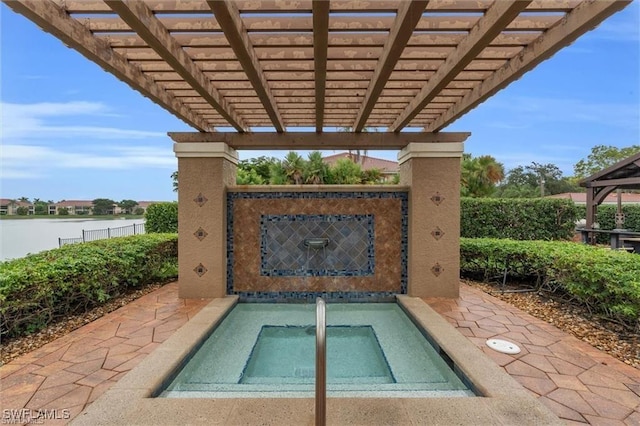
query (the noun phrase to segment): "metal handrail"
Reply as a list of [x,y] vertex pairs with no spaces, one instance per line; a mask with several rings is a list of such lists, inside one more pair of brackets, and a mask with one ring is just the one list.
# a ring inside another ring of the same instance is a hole
[[326,423],[326,305],[323,299],[318,297],[316,301],[316,363],[315,398],[315,426],[324,426]]

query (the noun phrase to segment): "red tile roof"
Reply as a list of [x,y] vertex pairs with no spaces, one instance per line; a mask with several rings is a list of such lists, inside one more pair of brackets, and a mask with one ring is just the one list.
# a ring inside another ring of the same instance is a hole
[[[586,204],[586,193],[579,193],[574,192],[570,193],[564,193],[551,195],[546,198],[552,198],[569,199],[579,204]],[[636,193],[622,193],[622,203],[633,204],[640,204],[640,194]],[[607,196],[603,202],[603,204],[613,204],[617,203],[617,194],[614,192]]]
[[[359,164],[363,170],[377,169],[384,173],[397,173],[399,165],[394,161],[376,158],[364,155],[361,155]],[[335,164],[339,159],[346,158],[356,162],[356,153],[343,152],[322,158],[324,162],[330,165]]]

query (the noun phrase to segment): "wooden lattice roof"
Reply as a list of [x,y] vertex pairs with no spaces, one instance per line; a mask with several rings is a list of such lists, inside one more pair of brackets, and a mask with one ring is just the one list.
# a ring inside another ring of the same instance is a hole
[[588,188],[596,188],[597,191],[604,190],[608,193],[617,188],[628,189],[640,189],[640,151],[586,178],[579,182],[580,186]]
[[627,0],[547,0],[529,1],[485,0],[465,1],[341,0],[321,1],[299,0],[177,0],[173,1],[155,0],[3,0],[11,9],[22,14],[199,131],[209,132],[218,127],[231,127],[241,133],[266,127],[281,132],[295,128],[315,128],[318,133],[328,128],[346,127],[358,133],[367,127],[397,132],[413,126],[429,132],[438,131],[631,2]]

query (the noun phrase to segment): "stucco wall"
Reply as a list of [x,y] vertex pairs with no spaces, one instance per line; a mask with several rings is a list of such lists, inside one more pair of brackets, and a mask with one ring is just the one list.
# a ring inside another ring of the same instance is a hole
[[179,158],[178,165],[179,176],[178,243],[179,277],[179,295],[183,298],[224,297],[226,293],[226,212],[225,187],[235,182],[236,168],[234,164],[222,158]]

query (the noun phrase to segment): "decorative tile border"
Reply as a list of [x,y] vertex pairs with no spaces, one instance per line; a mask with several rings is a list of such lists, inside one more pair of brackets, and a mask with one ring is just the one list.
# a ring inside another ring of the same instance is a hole
[[239,296],[241,301],[248,302],[298,302],[303,303],[314,302],[317,297],[323,297],[329,301],[356,302],[385,302],[395,300],[396,292],[356,291],[332,292],[289,291],[285,292],[240,292],[234,290],[233,274],[234,258],[234,224],[233,209],[235,200],[248,199],[399,199],[401,203],[401,261],[400,294],[407,294],[408,228],[408,192],[400,191],[378,191],[329,192],[325,191],[311,192],[295,192],[291,191],[273,192],[249,192],[227,191],[227,294]]
[[356,303],[361,302],[396,302],[396,292],[368,292],[364,291],[358,292],[306,292],[290,291],[288,292],[235,292],[234,294],[238,295],[240,301],[247,303],[314,303],[318,297],[321,297],[327,302],[339,303],[344,302]]

